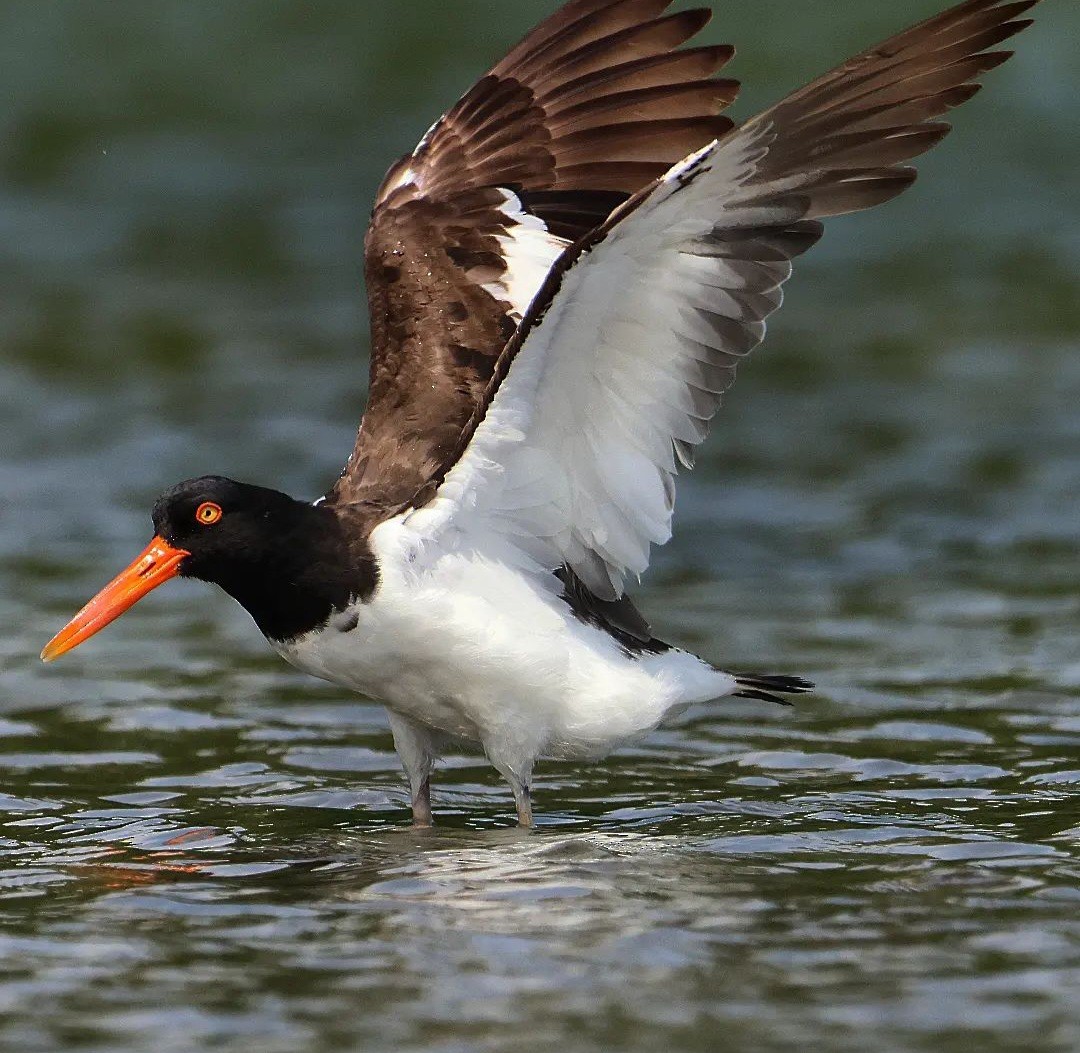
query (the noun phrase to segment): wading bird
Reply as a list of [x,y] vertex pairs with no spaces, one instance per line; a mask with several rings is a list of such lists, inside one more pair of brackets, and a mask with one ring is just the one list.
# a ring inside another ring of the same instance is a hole
[[516,46],[393,167],[379,191],[365,249],[372,341],[369,400],[354,451],[334,488],[314,504],[219,477],[196,478],[165,493],[152,512],[156,535],[148,548],[44,649],[48,661],[80,644],[165,580],[179,574],[218,584],[246,608],[275,650],[301,670],[384,702],[410,784],[415,822],[431,823],[430,776],[448,737],[478,742],[512,788],[521,825],[533,824],[530,785],[538,757],[598,757],[649,732],[680,708],[729,696],[775,701],[811,690],[802,678],[732,674],[656,638],[625,592],[625,580],[646,571],[652,547],[670,539],[677,472],[690,466],[740,362],[760,343],[796,259],[821,238],[824,219],[881,204],[910,187],[916,175],[905,163],[938,143],[950,130],[940,117],[978,92],[976,79],[1010,56],[997,47],[1030,23],[1021,17],[1038,0],[969,0],[856,57],[739,126],[723,115],[739,84],[716,76],[734,54],[727,46],[682,48],[710,19],[705,9],[667,13],[672,0],[572,0]]

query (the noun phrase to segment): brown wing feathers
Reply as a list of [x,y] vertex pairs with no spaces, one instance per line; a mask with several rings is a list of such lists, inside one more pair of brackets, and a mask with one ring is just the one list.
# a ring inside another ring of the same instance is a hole
[[[500,185],[518,188],[543,219],[545,194],[557,194],[561,204],[575,191],[583,193],[573,221],[556,222],[556,233],[574,240],[604,220],[614,203],[625,200],[688,153],[729,130],[733,122],[718,115],[737,95],[737,81],[710,79],[733,56],[731,47],[713,47],[674,51],[703,28],[711,14],[699,9],[660,17],[673,0],[586,0],[566,6],[526,38],[447,114],[419,150],[390,173],[381,200],[418,196],[446,198],[462,188]],[[411,168],[417,175],[411,187],[399,181]]]
[[710,12],[697,10],[664,16],[672,0],[572,0],[522,41],[435,126],[414,153],[393,167],[382,187],[368,237],[366,271],[371,312],[372,356],[369,401],[354,453],[330,500],[375,503],[385,513],[406,505],[429,480],[446,471],[464,426],[482,402],[498,357],[517,324],[506,299],[498,295],[498,282],[507,270],[504,240],[516,234],[517,222],[506,214],[504,186],[557,238],[574,241],[604,221],[611,211],[687,155],[730,129],[731,122],[718,114],[737,94],[736,82],[710,79],[733,55],[729,47],[677,50],[707,23]]
[[[544,219],[546,194],[556,192],[563,203],[572,191],[584,192],[576,222],[556,223],[556,233],[575,240],[603,221],[612,207],[660,175],[683,156],[729,130],[733,122],[718,115],[737,96],[738,82],[710,79],[733,56],[731,47],[714,47],[675,51],[703,28],[711,17],[707,10],[695,10],[662,16],[673,0],[586,0],[565,6],[517,47],[451,111],[421,157],[426,170],[419,181],[425,193],[439,193],[448,181],[454,185],[505,185],[509,174],[531,208]],[[439,162],[453,156],[464,165],[464,173]],[[605,191],[607,196],[596,198],[588,192]]]

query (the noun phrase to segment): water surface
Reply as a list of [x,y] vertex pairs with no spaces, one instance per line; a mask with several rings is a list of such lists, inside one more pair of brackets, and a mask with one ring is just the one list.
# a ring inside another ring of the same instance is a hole
[[[175,480],[215,470],[314,497],[328,486],[350,448],[364,390],[365,322],[359,287],[361,240],[372,193],[390,159],[413,145],[435,114],[549,4],[361,5],[330,0],[166,4],[6,1],[0,20],[0,620],[0,1047],[28,1051],[523,1050],[1073,1050],[1080,1047],[1080,651],[1080,338],[1076,8],[1056,2],[933,157],[914,193],[874,215],[838,222],[800,272],[768,344],[732,393],[699,472],[681,487],[679,534],[650,575],[644,606],[663,634],[733,667],[809,675],[822,689],[792,712],[744,704],[704,707],[602,765],[546,764],[536,786],[541,830],[518,833],[507,788],[476,756],[450,757],[438,784],[439,831],[410,831],[403,785],[380,708],[284,668],[230,601],[199,584],[174,583],[63,663],[44,671],[36,652],[73,610],[147,541],[152,498]],[[734,72],[749,81],[743,114],[936,5],[831,4],[728,0],[711,36],[741,44]]]

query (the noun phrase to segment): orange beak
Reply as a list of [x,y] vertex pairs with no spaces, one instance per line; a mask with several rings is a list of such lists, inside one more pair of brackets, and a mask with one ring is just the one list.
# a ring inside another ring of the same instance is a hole
[[176,575],[182,562],[190,553],[172,546],[160,537],[156,537],[138,558],[90,601],[49,643],[41,653],[41,660],[51,662],[78,646],[104,628],[151,591]]

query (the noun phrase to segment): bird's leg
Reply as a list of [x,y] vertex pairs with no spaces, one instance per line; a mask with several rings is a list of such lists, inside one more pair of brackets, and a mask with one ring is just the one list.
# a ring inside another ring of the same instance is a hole
[[414,791],[412,799],[413,826],[417,828],[430,828],[434,826],[430,793],[431,785],[430,776],[423,779],[418,788]]
[[516,803],[519,826],[526,829],[531,829],[535,827],[532,808],[531,786],[526,783],[522,784],[511,783]]
[[491,762],[511,787],[515,800],[519,825],[523,828],[531,830],[534,826],[531,795],[531,784],[535,763],[542,750],[542,744],[527,734],[523,734],[521,728],[502,725],[489,728],[483,742],[485,752]]
[[396,748],[400,756],[410,783],[413,825],[418,828],[428,828],[434,825],[431,804],[431,776],[439,750],[439,743],[436,734],[429,729],[391,711],[389,718]]
[[492,762],[500,773],[509,784],[512,790],[516,805],[519,826],[526,829],[531,829],[535,826],[532,808],[531,786],[533,762],[532,758],[526,763],[509,764]]

